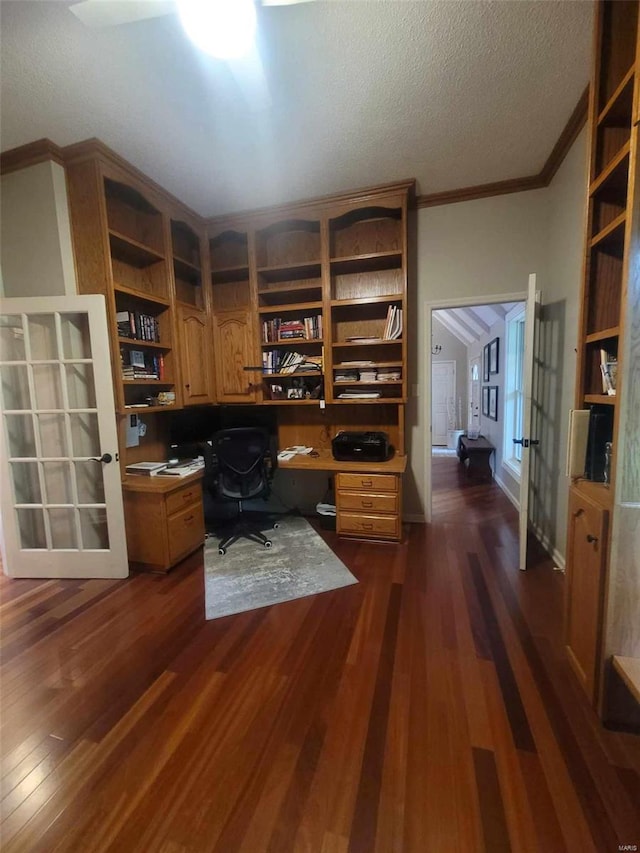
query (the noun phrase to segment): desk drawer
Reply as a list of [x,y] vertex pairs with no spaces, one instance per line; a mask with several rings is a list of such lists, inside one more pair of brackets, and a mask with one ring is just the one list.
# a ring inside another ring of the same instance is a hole
[[168,535],[170,563],[173,564],[203,544],[205,532],[204,527],[204,520],[201,502],[190,506],[168,518]]
[[393,474],[374,474],[344,473],[337,473],[336,482],[338,490],[345,490],[365,492],[398,492],[398,477]]
[[358,492],[339,491],[337,495],[338,501],[338,505],[341,510],[351,510],[361,512],[386,513],[397,514],[399,510],[399,493],[373,494]]
[[337,533],[342,534],[349,534],[375,538],[400,539],[400,521],[399,516],[381,516],[361,513],[343,512],[337,512]]
[[202,490],[200,482],[196,482],[182,487],[168,494],[165,499],[166,505],[167,515],[170,516],[179,511],[196,502],[201,503],[202,497]]

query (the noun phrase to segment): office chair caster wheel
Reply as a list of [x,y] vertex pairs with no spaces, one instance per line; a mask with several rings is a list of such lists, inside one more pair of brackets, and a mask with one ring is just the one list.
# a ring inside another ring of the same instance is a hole
[[264,546],[266,549],[270,549],[272,546],[272,542],[271,540],[267,540],[264,542]]
[[225,555],[226,553],[226,548],[220,547],[218,550],[219,555]]
[[273,525],[273,529],[279,529],[280,526],[279,522],[275,522]]

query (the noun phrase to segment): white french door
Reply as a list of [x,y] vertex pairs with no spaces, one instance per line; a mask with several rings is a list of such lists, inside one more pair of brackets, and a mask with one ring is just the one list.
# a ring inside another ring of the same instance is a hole
[[1,513],[4,573],[12,577],[92,578],[128,576],[128,566],[105,304],[102,295],[66,297],[9,298],[0,300],[0,398],[2,425],[0,432]]
[[480,411],[481,379],[481,358],[479,356],[469,359],[469,398],[468,428],[474,430],[480,430]]
[[519,570],[526,570],[526,563],[528,524],[530,482],[530,459],[531,447],[540,443],[532,435],[532,405],[535,339],[535,333],[539,314],[541,295],[536,289],[536,274],[529,274],[526,306],[524,336],[524,351],[522,384],[523,392],[523,408],[522,437],[513,440],[522,445],[522,456],[520,465],[519,528]]

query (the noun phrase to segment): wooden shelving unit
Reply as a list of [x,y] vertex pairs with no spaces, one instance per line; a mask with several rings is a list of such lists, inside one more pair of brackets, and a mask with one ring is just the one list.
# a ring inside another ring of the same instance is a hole
[[[637,132],[634,128],[633,106],[640,96],[638,89],[637,60],[638,0],[601,0],[597,8],[595,50],[592,78],[589,125],[590,131],[590,158],[585,268],[578,342],[576,408],[587,408],[602,418],[598,446],[604,454],[604,441],[611,440],[610,476],[607,484],[579,478],[571,485],[570,496],[567,565],[565,639],[569,662],[593,703],[602,710],[604,662],[603,643],[606,632],[606,600],[610,583],[609,568],[617,460],[620,404],[628,390],[623,387],[621,358],[626,327],[626,304],[634,194],[634,166],[637,154]],[[616,395],[605,393],[600,362],[616,362]]]

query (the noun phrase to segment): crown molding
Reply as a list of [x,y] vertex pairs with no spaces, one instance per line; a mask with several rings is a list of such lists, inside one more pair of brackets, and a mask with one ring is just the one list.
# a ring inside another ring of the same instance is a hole
[[447,191],[416,196],[416,207],[423,208],[448,204],[543,188],[549,185],[586,122],[588,112],[589,88],[587,85],[571,115],[541,170],[538,174],[496,182],[465,187]]
[[0,154],[0,174],[3,175],[48,161],[53,161],[64,166],[64,157],[63,150],[49,139],[43,138],[9,150]]

